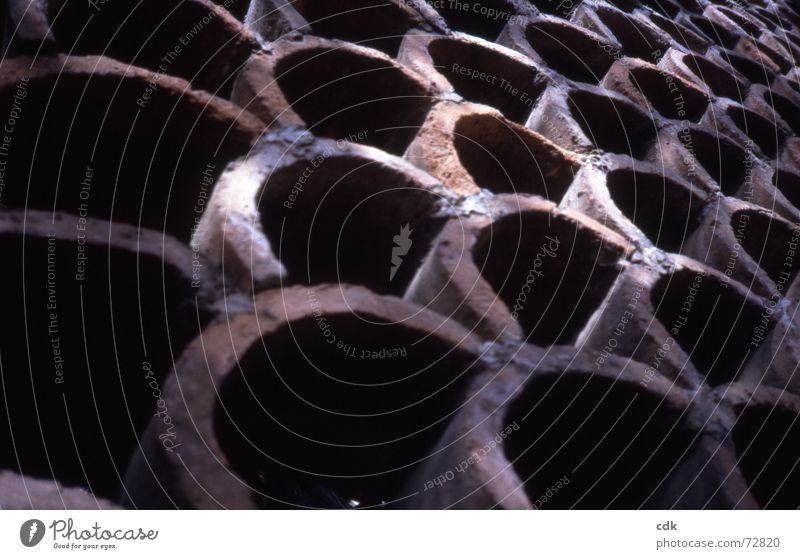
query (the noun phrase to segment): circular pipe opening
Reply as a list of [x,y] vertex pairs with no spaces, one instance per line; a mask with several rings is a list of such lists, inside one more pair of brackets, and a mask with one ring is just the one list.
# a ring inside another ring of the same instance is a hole
[[690,15],[688,19],[696,27],[708,37],[712,41],[718,45],[727,48],[732,48],[738,40],[739,36],[731,32],[704,16],[698,15]]
[[747,87],[734,76],[724,68],[702,56],[693,54],[687,54],[682,59],[689,69],[709,87],[714,94],[732,99],[737,101],[744,99]]
[[773,184],[786,198],[791,204],[800,210],[800,175],[782,168],[778,168],[773,174]]
[[[71,0],[49,0],[44,3],[47,7],[49,21],[61,52],[69,52],[71,56],[88,55],[101,55],[162,73],[161,67],[168,67],[168,73],[200,84],[213,93],[224,96],[228,94],[237,70],[243,65],[257,45],[243,35],[243,28],[236,19],[223,17],[224,8],[219,8],[219,13],[210,8],[208,4],[194,0],[186,0],[177,4],[158,0],[145,0],[134,4],[118,2],[104,2],[99,10],[86,2]],[[105,106],[105,102],[92,107]]]
[[308,22],[314,35],[347,41],[380,50],[394,57],[398,53],[403,36],[407,30],[415,27],[420,23],[410,13],[399,6],[382,0],[296,0],[292,5]]
[[[85,244],[79,253],[77,243],[41,237],[1,234],[0,246],[9,261],[26,263],[20,274],[3,274],[0,279],[5,296],[4,317],[11,324],[26,326],[7,329],[0,342],[3,364],[3,381],[0,385],[0,412],[5,419],[0,424],[0,468],[15,470],[26,476],[56,480],[68,486],[86,487],[99,496],[115,499],[131,454],[138,449],[139,439],[156,410],[161,387],[175,356],[196,336],[210,317],[195,307],[195,293],[184,273],[156,258],[103,245]],[[84,281],[75,281],[77,254],[84,254],[86,269]]]
[[626,55],[646,60],[654,63],[658,61],[670,46],[668,42],[651,28],[641,22],[635,17],[599,4],[595,8],[595,12],[603,24],[610,29],[613,34],[622,45]]
[[702,197],[692,192],[692,190],[661,175],[637,172],[631,169],[617,169],[607,175],[607,185],[614,204],[658,247],[668,252],[679,253],[688,238],[698,226],[700,222],[700,212],[704,202]]
[[753,111],[736,105],[733,105],[727,108],[726,113],[738,128],[748,136],[761,150],[766,155],[772,157],[777,156],[779,148],[786,136],[784,132],[768,120]]
[[614,48],[610,54],[598,42],[598,38],[573,25],[558,21],[535,21],[526,27],[526,38],[531,47],[539,54],[546,64],[569,79],[594,84],[599,83],[614,61]]
[[[259,132],[236,120],[233,108],[189,92],[177,93],[172,84],[161,82],[146,102],[142,96],[149,84],[143,77],[122,77],[125,67],[106,59],[91,73],[81,69],[31,78],[22,105],[22,115],[14,127],[13,155],[5,171],[5,182],[20,186],[3,190],[3,202],[7,207],[56,211],[125,223],[167,233],[185,242],[189,241],[196,223],[194,217],[203,211],[217,174],[227,162],[247,153]],[[11,110],[17,89],[6,84],[0,91],[0,108]],[[137,101],[146,105],[137,111]]]
[[[535,508],[556,509],[623,509],[658,508],[659,488],[669,485],[669,476],[691,448],[694,436],[684,425],[680,412],[656,396],[629,383],[596,376],[581,376],[567,373],[563,375],[548,375],[533,379],[508,409],[505,422],[520,425],[520,429],[505,440],[505,453],[524,485],[527,494]],[[562,481],[563,487],[552,488],[557,481]]]
[[350,51],[346,49],[309,48],[286,55],[276,65],[277,82],[292,108],[305,122],[308,129],[319,136],[342,139],[363,135],[365,143],[397,155],[402,155],[417,133],[424,120],[431,103],[431,97],[422,85],[386,60]]
[[452,1],[437,3],[436,9],[451,29],[493,41],[497,38],[507,22],[516,14],[516,10],[512,3],[506,0],[482,0],[478,2],[462,1],[458,2]]
[[731,217],[731,226],[736,232],[737,240],[750,256],[769,276],[773,281],[787,289],[798,272],[796,260],[788,255],[795,249],[798,241],[795,229],[791,228],[787,222],[773,217],[764,211],[742,210],[734,213]]
[[302,507],[345,508],[349,506],[379,506],[400,496],[396,492],[420,460],[425,458],[446,426],[447,418],[459,408],[463,382],[469,377],[474,358],[448,345],[428,332],[415,331],[400,324],[377,326],[365,321],[386,322],[383,317],[327,314],[321,309],[324,326],[314,317],[295,321],[268,335],[251,347],[224,381],[214,416],[214,427],[223,450],[237,473],[263,495],[256,498],[264,508]]
[[769,86],[775,77],[775,73],[763,64],[729,52],[725,52],[720,56],[730,64],[730,66],[744,76],[753,83],[757,83]]
[[[706,40],[687,27],[673,20],[671,15],[664,16],[654,11],[647,15],[654,24],[671,36],[671,38],[690,50],[701,51],[706,44]],[[677,11],[681,9],[676,6]],[[660,2],[658,0],[653,1]]]
[[581,127],[584,133],[594,144],[597,148],[615,153],[627,154],[633,157],[639,157],[647,150],[656,133],[656,123],[643,111],[631,103],[610,96],[582,90],[573,90],[568,95],[567,102],[573,117]]
[[504,217],[482,230],[473,250],[473,259],[483,275],[523,328],[528,341],[537,345],[567,344],[573,342],[585,326],[591,316],[601,305],[619,273],[617,263],[623,252],[616,246],[606,242],[598,234],[575,223],[544,213],[525,212]]
[[525,129],[511,126],[492,115],[466,115],[459,119],[454,129],[454,144],[461,163],[470,174],[477,185],[495,193],[526,193],[535,194],[558,203],[575,177],[573,163],[551,146],[543,145],[538,138],[532,135]]
[[630,82],[641,91],[641,92],[659,113],[667,118],[678,120],[685,118],[696,122],[702,117],[708,105],[708,98],[699,90],[685,86],[676,78],[668,81],[668,75],[657,69],[649,67],[638,67],[630,70]]
[[687,131],[678,132],[678,138],[690,154],[717,183],[725,195],[732,196],[737,193],[746,176],[748,165],[753,156],[732,142],[722,137],[697,128],[691,128]]
[[744,298],[712,276],[703,276],[701,272],[687,269],[682,269],[658,279],[651,293],[651,302],[656,310],[656,316],[690,358],[699,371],[706,376],[706,382],[713,386],[735,381],[750,352],[749,348],[756,328],[762,327],[766,330],[772,327],[772,323],[762,324],[763,309],[754,301]]
[[787,123],[796,134],[800,131],[800,108],[783,96],[769,90],[764,92],[763,97],[766,103],[776,112],[778,117]]
[[[469,101],[489,105],[496,108],[508,118],[516,122],[524,123],[531,111],[536,100],[544,90],[545,84],[534,68],[510,57],[504,56],[489,48],[469,42],[446,38],[433,40],[427,48],[437,70],[445,76],[458,94]],[[476,79],[476,74],[485,73],[487,77],[483,79]]]
[[350,283],[366,286],[377,293],[402,294],[425,256],[432,241],[443,225],[445,219],[434,217],[441,203],[436,195],[424,189],[411,178],[376,161],[353,156],[338,155],[327,158],[319,157],[311,161],[300,161],[274,171],[265,184],[259,204],[262,226],[276,254],[287,268],[289,284]]

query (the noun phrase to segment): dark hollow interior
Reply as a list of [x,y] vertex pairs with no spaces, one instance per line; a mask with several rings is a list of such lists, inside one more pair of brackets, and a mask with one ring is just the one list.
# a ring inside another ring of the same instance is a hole
[[786,198],[791,204],[800,210],[800,175],[782,168],[778,168],[773,174],[773,184]]
[[794,91],[799,94],[800,94],[800,83],[796,80],[788,78],[785,78],[784,83],[785,83]]
[[731,68],[736,70],[752,82],[762,84],[768,86],[775,77],[775,73],[760,62],[743,57],[729,52],[726,52],[721,55],[724,60],[729,63]]
[[[755,39],[755,43],[761,53],[767,57],[770,61],[775,63],[778,67],[779,72],[784,73],[789,72],[794,66],[794,60],[790,60],[786,58],[778,51],[772,48],[761,41]],[[787,54],[791,57],[791,53],[789,51]]]
[[786,135],[781,128],[776,127],[774,124],[757,113],[743,107],[732,105],[726,110],[726,114],[731,118],[738,128],[742,130],[759,148],[763,153],[769,157],[775,157],[778,153],[779,148]]
[[521,429],[506,439],[505,451],[534,506],[546,496],[549,488],[566,476],[569,482],[536,508],[546,509],[606,509],[661,508],[657,502],[660,488],[668,486],[671,471],[692,447],[694,436],[683,424],[680,412],[659,398],[628,383],[602,377],[564,374],[538,377],[531,381],[508,409],[506,423],[519,423]]
[[609,173],[607,177],[607,185],[614,204],[658,247],[669,252],[680,252],[684,243],[700,223],[700,214],[704,201],[703,197],[686,186],[672,181],[664,176],[656,174],[637,172],[632,169],[619,169]]
[[[302,161],[274,172],[264,187],[259,205],[262,225],[272,245],[273,250],[288,269],[290,283],[310,284],[330,282],[343,282],[363,285],[378,293],[402,294],[425,256],[432,240],[443,225],[443,220],[433,217],[439,205],[436,196],[420,187],[402,173],[388,169],[373,161],[343,156],[328,158],[315,169],[310,162]],[[411,231],[409,237],[411,244],[394,276],[390,278],[395,238],[407,224]],[[284,206],[292,188],[309,166],[313,171],[291,210]]]
[[[443,38],[432,41],[427,48],[437,70],[445,76],[459,95],[470,101],[489,105],[497,109],[511,120],[524,124],[532,109],[534,103],[546,85],[543,77],[539,76],[533,67],[483,46],[453,39]],[[484,72],[493,79],[493,83],[460,74],[460,68],[466,68],[473,72]]]
[[[684,25],[670,18],[673,16],[665,16],[655,12],[649,14],[650,20],[673,39],[688,49],[701,52],[707,44],[707,40],[702,37]],[[667,5],[661,0],[653,0],[657,2]],[[675,9],[680,9],[676,5]]]
[[682,132],[678,134],[679,139],[694,158],[718,184],[724,194],[731,196],[736,194],[744,180],[746,175],[748,155],[744,150],[731,141],[721,136],[696,128],[691,128],[687,135]]
[[308,22],[313,33],[320,36],[348,41],[379,50],[396,57],[405,32],[419,24],[411,14],[398,6],[382,0],[298,0],[291,4]]
[[[62,52],[69,52],[74,55],[103,55],[155,71],[165,64],[169,74],[184,78],[211,92],[226,94],[238,70],[252,52],[254,46],[237,36],[241,29],[227,23],[212,10],[198,2],[165,2],[161,0],[145,0],[141,2],[112,2],[96,3],[103,9],[96,9],[86,0],[50,0],[46,3],[53,32]],[[165,63],[164,57],[177,46],[181,50]],[[196,34],[186,36],[195,26],[200,30]],[[238,4],[245,4],[245,0],[238,0]]]
[[717,9],[730,19],[737,23],[749,35],[757,37],[761,34],[762,29],[748,17],[746,17],[734,10],[721,6],[716,6]]
[[599,4],[596,8],[597,15],[603,24],[607,26],[622,45],[625,55],[639,58],[654,63],[658,62],[669,47],[669,42],[652,28],[639,21],[636,17]]
[[546,64],[569,79],[594,84],[599,82],[614,62],[613,49],[603,49],[595,36],[589,34],[579,27],[557,21],[535,21],[526,27],[526,37],[532,48],[539,54]]
[[779,118],[786,122],[796,134],[800,131],[800,108],[795,104],[786,98],[774,92],[768,91],[764,91],[764,99],[776,112]]
[[[682,269],[659,279],[651,294],[651,302],[656,310],[656,317],[672,335],[700,372],[706,376],[706,382],[713,386],[735,381],[749,353],[749,347],[754,335],[754,329],[760,325],[763,309],[753,300],[745,299],[730,287],[723,286],[717,278],[710,276],[701,279],[695,293],[691,291],[696,282],[697,271]],[[671,332],[676,327],[679,333]]]
[[640,157],[648,148],[656,133],[656,122],[646,113],[633,104],[611,96],[582,90],[573,90],[568,95],[567,101],[572,115],[581,127],[584,133],[594,144],[597,148],[615,153],[627,154],[633,157]]
[[[452,30],[459,31],[492,41],[496,39],[507,22],[516,12],[512,3],[505,0],[481,0],[480,4],[468,1],[448,1],[435,3],[438,12]],[[493,10],[495,14],[503,14],[499,18],[487,17],[487,13],[482,13],[474,10],[474,6]]]
[[729,31],[720,25],[701,15],[690,15],[689,20],[710,39],[718,45],[727,48],[732,48],[738,40],[739,36]]
[[763,404],[738,408],[738,420],[733,429],[733,438],[737,451],[740,469],[745,477],[752,494],[764,509],[797,509],[800,505],[800,422],[797,414],[782,408],[774,408]]
[[[790,22],[796,27],[800,26],[800,16],[797,11],[795,11],[784,6],[778,6],[777,12],[779,13],[782,18],[784,18]],[[783,27],[791,28],[791,25],[784,24]]]
[[[3,274],[0,279],[6,297],[5,319],[25,327],[7,328],[0,342],[2,373],[0,405],[0,466],[35,478],[54,479],[66,485],[86,487],[101,497],[116,498],[126,465],[158,404],[142,362],[148,362],[160,386],[182,348],[196,336],[209,317],[195,307],[193,290],[182,273],[157,259],[102,245],[86,245],[86,278],[81,284],[74,280],[77,244],[60,240],[51,245],[42,237],[0,234],[0,245],[7,260],[20,266],[20,274]],[[53,272],[54,292],[48,289],[48,272]],[[57,357],[64,359],[58,376],[55,362]],[[48,262],[49,247],[55,257]],[[55,331],[50,327],[55,313]]]
[[[246,153],[255,139],[254,133],[237,124],[229,117],[222,118],[215,107],[186,95],[178,97],[164,87],[159,87],[143,108],[137,112],[137,102],[148,83],[137,79],[122,79],[107,74],[77,75],[65,71],[59,76],[57,84],[50,80],[31,80],[14,132],[5,178],[8,185],[3,191],[3,203],[10,208],[24,208],[75,213],[83,203],[88,216],[131,224],[167,233],[188,242],[195,224],[196,207],[204,187],[208,196],[212,189],[206,176],[215,177],[227,161]],[[0,111],[10,112],[16,88],[0,90]],[[89,184],[88,197],[82,197],[83,184]],[[208,176],[208,164],[215,166]]]
[[539,139],[523,128],[513,127],[491,115],[466,115],[456,122],[454,144],[461,163],[471,175],[477,185],[495,193],[534,193],[558,204],[574,178],[574,164],[560,153],[548,146],[543,146]]
[[[741,234],[740,243],[750,256],[769,276],[772,280],[782,285],[786,290],[798,272],[798,258],[790,259],[787,266],[787,257],[793,248],[789,244],[798,240],[792,235],[794,230],[788,222],[775,217],[764,211],[745,210],[734,213],[731,217],[731,227]],[[746,227],[738,227],[742,223],[746,223]],[[747,219],[743,220],[742,215],[748,215]]]
[[773,13],[768,10],[761,7],[755,7],[753,12],[752,12],[754,16],[758,18],[770,31],[774,31],[776,27],[780,26],[780,21],[778,17]]
[[397,155],[402,155],[415,136],[424,119],[432,101],[425,88],[398,68],[381,59],[341,49],[309,48],[283,57],[276,65],[277,82],[295,112],[299,114],[310,131],[319,136],[343,139],[365,133],[364,143],[380,148]]
[[[600,306],[619,273],[617,265],[622,255],[618,248],[607,243],[596,233],[567,220],[544,213],[525,212],[504,217],[482,230],[473,251],[473,258],[481,273],[512,312],[517,305],[518,320],[529,342],[537,345],[566,344],[573,342],[591,316]],[[530,273],[535,279],[521,302],[520,296]],[[553,243],[547,237],[558,241]]]
[[701,79],[711,90],[714,94],[726,97],[739,102],[745,98],[747,86],[736,78],[735,76],[724,68],[702,56],[693,54],[688,54],[683,57],[683,61],[691,71]]
[[630,75],[630,80],[661,115],[671,119],[680,120],[684,118],[696,122],[702,117],[708,105],[708,99],[705,94],[694,88],[685,87],[681,82],[676,79],[669,83],[660,70],[648,67],[631,68]]
[[[233,370],[223,383],[213,423],[223,449],[238,474],[262,494],[253,497],[264,508],[316,507],[325,508],[346,508],[352,499],[361,506],[380,506],[396,498],[399,487],[419,460],[425,459],[444,429],[448,416],[459,407],[464,381],[471,375],[472,358],[429,334],[399,325],[371,325],[349,314],[324,315],[331,332],[326,338],[313,318],[296,321],[263,338],[242,357],[239,368]],[[405,355],[386,358],[362,358],[362,352],[404,348]],[[383,322],[380,317],[366,316],[368,320]]]

